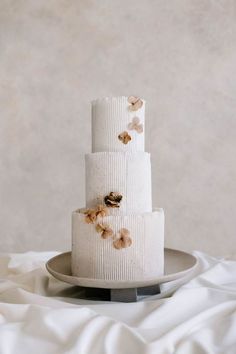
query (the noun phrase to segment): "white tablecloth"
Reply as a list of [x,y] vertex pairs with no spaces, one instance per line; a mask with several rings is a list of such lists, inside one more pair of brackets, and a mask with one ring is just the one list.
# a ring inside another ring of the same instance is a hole
[[179,287],[179,282],[172,283],[162,288],[166,298],[156,295],[137,303],[120,303],[98,302],[76,299],[78,289],[56,280],[47,273],[44,265],[46,260],[57,254],[56,252],[38,253],[31,252],[23,254],[16,254],[0,255],[0,354],[55,354],[66,353],[87,354],[193,354],[213,353],[236,354],[236,262],[231,260],[216,259],[198,252],[194,253],[200,258],[199,266],[191,280]]

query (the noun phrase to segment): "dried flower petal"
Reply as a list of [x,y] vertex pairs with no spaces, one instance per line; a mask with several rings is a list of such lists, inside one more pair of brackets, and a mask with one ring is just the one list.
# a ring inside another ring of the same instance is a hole
[[135,124],[135,125],[140,123],[140,121],[139,117],[135,116],[136,117],[133,117],[132,123]]
[[131,136],[127,133],[129,132],[126,131],[122,132],[122,133],[118,135],[118,139],[121,141],[122,141],[123,144],[128,144],[129,141],[131,141]]
[[96,221],[97,217],[96,211],[92,209],[88,209],[84,211],[85,217],[85,222],[89,224],[91,223],[92,224]]
[[125,248],[130,247],[132,243],[132,239],[130,237],[130,233],[128,229],[123,228],[119,231],[118,235],[118,239],[113,242],[113,246],[117,249]]
[[140,119],[138,117],[134,117],[131,123],[128,124],[128,129],[131,130],[136,130],[136,132],[141,133],[143,132],[143,125],[144,124],[140,123]]
[[104,239],[106,239],[113,236],[113,234],[114,234],[112,229],[111,228],[108,224],[98,223],[96,226],[96,231],[99,233],[101,233],[101,237]]
[[85,214],[85,222],[89,224],[93,224],[97,219],[97,217],[104,217],[108,215],[109,215],[109,209],[105,206],[101,204],[97,206],[96,209],[87,209],[82,212]]
[[103,239],[106,239],[113,236],[113,230],[110,228],[105,229],[102,233],[101,236]]
[[120,237],[129,237],[130,235],[130,231],[128,229],[124,228],[122,228],[119,232]]
[[118,239],[115,241],[113,243],[114,248],[119,249],[126,248],[131,246],[132,242],[131,238],[127,239],[125,239],[125,240],[121,238],[122,239]]
[[117,239],[117,240],[113,242],[113,244],[114,248],[119,249],[123,248],[123,241],[121,239]]
[[108,215],[109,215],[109,211],[107,207],[101,204],[102,205],[98,205],[96,209],[96,213],[97,217],[104,217]]
[[120,207],[120,203],[122,199],[122,195],[116,192],[110,192],[110,194],[106,196],[105,195],[104,201],[107,207],[118,208]]
[[102,233],[104,230],[104,224],[100,223],[97,223],[95,227],[95,228],[98,233]]
[[143,101],[139,98],[134,96],[130,96],[129,98],[128,96],[128,102],[130,103],[129,110],[132,111],[136,111],[142,107],[143,103]]

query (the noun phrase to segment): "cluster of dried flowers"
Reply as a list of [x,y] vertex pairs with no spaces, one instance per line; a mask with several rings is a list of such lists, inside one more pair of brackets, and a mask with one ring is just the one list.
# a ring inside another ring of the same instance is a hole
[[83,212],[85,215],[85,222],[89,224],[94,224],[96,223],[95,227],[96,231],[100,234],[103,239],[107,239],[111,237],[114,239],[113,244],[114,248],[119,249],[130,247],[132,243],[132,239],[131,239],[129,230],[122,228],[116,235],[109,224],[103,222],[98,220],[98,219],[109,215],[109,207],[114,208],[120,208],[120,203],[122,199],[122,195],[116,192],[111,192],[106,196],[104,198],[104,203],[107,205],[99,204],[95,209],[87,209]]
[[[131,104],[128,107],[129,111],[133,112],[138,110],[139,109],[143,106],[143,102],[140,98],[133,96],[129,96],[128,98],[128,102]],[[128,124],[128,129],[131,130],[135,130],[138,134],[143,133],[143,125],[138,117],[134,117],[131,123]],[[118,139],[124,144],[126,145],[127,144],[133,139],[127,131],[124,131],[118,135]]]
[[114,248],[119,249],[130,247],[132,243],[132,239],[131,239],[129,230],[125,228],[123,228],[115,235],[111,227],[106,223],[98,223],[96,226],[96,231],[102,235],[100,236],[104,239],[108,239],[107,238],[113,237],[114,240],[113,243]]

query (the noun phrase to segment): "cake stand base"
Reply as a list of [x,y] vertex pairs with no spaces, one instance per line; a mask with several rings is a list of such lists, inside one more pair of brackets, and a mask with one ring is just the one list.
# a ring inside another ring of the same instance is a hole
[[50,259],[46,265],[48,271],[57,279],[65,282],[77,287],[76,293],[78,298],[90,300],[99,300],[119,302],[134,302],[146,296],[160,294],[159,297],[161,296],[160,286],[165,283],[179,279],[183,279],[191,274],[198,266],[198,261],[195,256],[179,250],[169,249],[165,248],[164,253],[164,274],[153,279],[125,281],[115,281],[100,279],[95,279],[73,276],[71,268],[71,252],[62,253]]
[[160,292],[160,286],[158,284],[150,286],[135,288],[116,289],[94,288],[85,288],[85,297],[92,299],[93,298],[98,298],[101,300],[119,302],[134,302],[138,301],[138,296],[145,296],[159,294]]

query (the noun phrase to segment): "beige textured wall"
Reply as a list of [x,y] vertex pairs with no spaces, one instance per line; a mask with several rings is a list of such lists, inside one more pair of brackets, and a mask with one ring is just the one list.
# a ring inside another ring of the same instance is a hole
[[144,1],[86,0],[0,0],[0,196],[1,210],[0,215],[1,251],[47,250],[52,249],[64,250],[70,248],[70,216],[72,210],[84,204],[84,153],[90,152],[90,99],[108,95],[140,95],[147,100],[147,150],[152,153],[153,176],[153,197],[155,205],[164,207],[166,214],[166,245],[187,250],[198,249],[214,254],[227,255],[236,252],[235,230],[236,222],[236,169],[235,165],[236,143],[236,0],[222,0],[148,0]]

